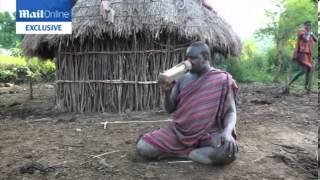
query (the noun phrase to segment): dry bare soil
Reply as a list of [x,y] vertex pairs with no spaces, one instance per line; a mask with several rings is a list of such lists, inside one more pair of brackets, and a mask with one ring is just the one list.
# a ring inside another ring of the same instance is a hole
[[17,93],[7,94],[4,88],[0,93],[0,179],[73,179],[90,180],[95,179],[126,180],[154,179],[165,180],[173,179],[178,180],[188,180],[231,179],[235,180],[250,179],[294,179],[298,180],[311,179],[317,179],[317,160],[318,98],[317,94],[313,94],[309,97],[295,90],[289,95],[282,95],[278,93],[279,89],[275,86],[257,85],[240,85],[241,89],[238,99],[238,121],[237,128],[239,135],[240,156],[234,163],[221,167],[207,166],[195,163],[167,163],[176,160],[149,161],[138,156],[135,151],[135,143],[139,135],[160,127],[165,123],[149,123],[109,124],[105,130],[100,123],[106,121],[121,121],[164,120],[171,117],[162,111],[144,112],[128,112],[122,115],[105,113],[85,114],[63,113],[54,110],[54,90],[49,86],[43,85],[35,88],[35,100],[28,100],[28,92],[18,88]]

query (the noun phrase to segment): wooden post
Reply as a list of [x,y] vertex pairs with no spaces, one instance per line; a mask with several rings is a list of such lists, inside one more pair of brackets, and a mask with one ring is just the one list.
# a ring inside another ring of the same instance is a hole
[[276,67],[275,74],[273,82],[279,82],[280,72],[281,74],[281,69],[283,62],[282,57],[283,59],[283,45],[281,41],[282,40],[278,40],[276,44],[277,56],[277,62]]
[[32,99],[33,99],[33,85],[32,78],[30,75],[29,80],[29,85],[30,91],[29,98]]
[[[121,114],[122,108],[121,109],[122,105],[122,101],[121,103],[122,99],[121,100],[122,93],[122,89],[123,83],[120,83],[118,86],[118,110],[119,114]],[[122,60],[122,56],[121,53],[118,60],[119,60],[118,64],[119,62],[119,77],[120,81],[123,81],[123,72],[122,68],[123,68]]]
[[138,79],[137,62],[137,55],[136,50],[137,52],[137,46],[136,31],[134,31],[133,36],[133,49],[135,53],[134,53],[133,57],[134,57],[132,61],[135,62],[134,74],[136,83],[135,84],[135,108],[133,109],[138,110],[139,108],[139,102],[138,102],[140,98],[139,99],[138,87],[138,83],[137,85]]

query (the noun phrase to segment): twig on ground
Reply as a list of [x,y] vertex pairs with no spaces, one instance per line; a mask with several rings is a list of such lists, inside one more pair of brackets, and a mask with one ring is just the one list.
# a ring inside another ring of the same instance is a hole
[[184,163],[192,163],[194,161],[190,161],[186,160],[188,161],[171,161],[166,163],[171,164]]
[[93,158],[80,164],[80,166],[81,166],[94,160],[94,158],[97,158],[102,159],[101,156],[103,156],[111,154],[118,152],[121,152],[118,150],[114,151],[104,153],[97,155],[91,155],[92,157]]
[[[46,118],[40,118],[42,119],[38,119],[25,121],[24,122],[28,123],[41,122],[54,121],[52,119]],[[21,123],[23,123],[22,121]]]
[[67,144],[57,143],[63,146],[74,147],[84,147],[84,145],[77,145]]
[[173,121],[170,119],[166,119],[168,120],[162,120],[146,121],[114,121],[112,122],[106,121],[99,124],[103,124],[104,125],[104,129],[106,129],[107,124],[123,124],[138,123],[149,123],[153,122],[151,123],[158,122],[169,122]]
[[106,155],[112,154],[117,152],[121,152],[118,150],[113,151],[104,153],[98,155],[92,156],[92,158],[96,158]]
[[112,168],[113,166],[106,162],[107,161],[103,158],[99,157],[97,158],[100,159],[98,162],[103,165],[109,168]]

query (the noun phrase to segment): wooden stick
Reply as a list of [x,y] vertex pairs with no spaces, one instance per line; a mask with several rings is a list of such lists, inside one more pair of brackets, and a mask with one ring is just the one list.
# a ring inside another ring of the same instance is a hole
[[25,121],[20,122],[23,123],[25,122],[26,123],[42,122],[52,121],[53,123],[53,119],[46,118],[43,118],[39,119]]
[[158,84],[158,82],[156,81],[134,81],[118,80],[58,80],[56,81],[57,85],[59,83],[97,83],[114,84]]
[[94,157],[92,154],[92,159],[91,159],[80,164],[80,166],[81,166],[94,160],[94,158],[99,158],[100,160],[102,155],[103,156],[111,154],[118,152],[119,152],[119,150],[115,150],[117,151],[113,151],[104,153],[98,155],[94,155]]
[[99,123],[104,125],[104,129],[106,129],[107,124],[123,124],[138,123],[149,123],[153,122],[151,123],[158,122],[169,122],[173,121],[170,119],[166,119],[168,120],[162,120],[146,121],[116,121],[110,122],[108,121]]
[[29,99],[32,100],[33,98],[33,81],[31,75],[29,78],[29,89],[30,89],[29,93],[30,91],[29,95]]
[[[119,84],[118,87],[118,113],[120,114],[122,110],[121,107],[122,109],[122,94],[123,84]],[[119,76],[120,82],[123,82],[123,68],[122,57],[120,56],[118,56],[119,60],[118,58],[119,66]]]
[[116,151],[107,152],[97,155],[92,156],[92,158],[96,158],[107,155],[112,154],[117,152],[121,152],[118,150],[114,150]]
[[77,145],[67,144],[57,143],[63,146],[74,147],[84,147],[84,145]]
[[171,164],[184,163],[190,163],[194,161],[190,161],[186,160],[188,161],[171,161],[166,163]]

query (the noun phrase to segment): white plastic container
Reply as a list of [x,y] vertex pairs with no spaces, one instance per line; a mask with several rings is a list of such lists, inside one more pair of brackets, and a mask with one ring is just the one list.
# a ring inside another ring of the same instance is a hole
[[161,82],[166,81],[172,83],[170,82],[176,81],[186,73],[192,68],[192,64],[188,61],[184,61],[169,69],[164,72],[159,74],[159,82]]

